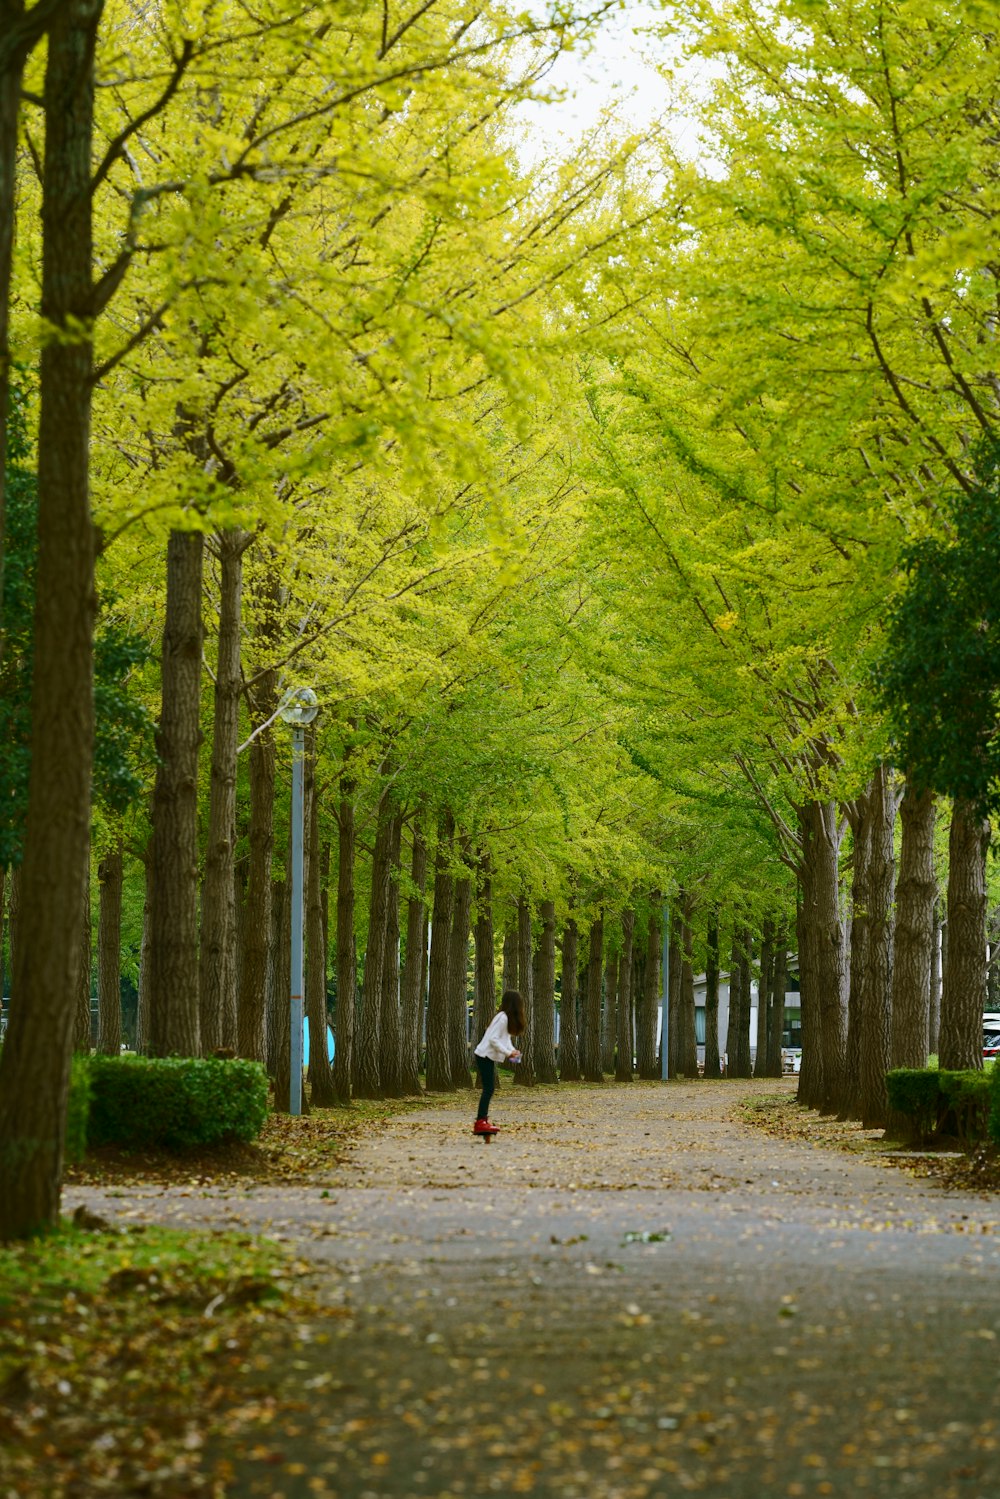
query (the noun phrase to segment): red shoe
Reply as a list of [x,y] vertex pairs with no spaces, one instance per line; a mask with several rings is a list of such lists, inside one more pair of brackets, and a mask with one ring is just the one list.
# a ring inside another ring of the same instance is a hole
[[488,1120],[477,1119],[473,1126],[473,1132],[479,1134],[494,1132],[494,1128]]

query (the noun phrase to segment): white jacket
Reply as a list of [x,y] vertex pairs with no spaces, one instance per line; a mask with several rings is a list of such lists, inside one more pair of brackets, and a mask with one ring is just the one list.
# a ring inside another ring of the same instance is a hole
[[502,1009],[494,1018],[475,1050],[475,1055],[499,1062],[505,1061],[518,1049],[511,1040],[509,1032],[508,1017]]

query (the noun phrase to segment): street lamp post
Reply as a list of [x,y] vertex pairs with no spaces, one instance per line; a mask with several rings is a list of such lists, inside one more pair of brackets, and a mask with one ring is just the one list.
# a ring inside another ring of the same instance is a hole
[[303,1040],[304,820],[304,728],[315,719],[319,709],[316,693],[310,688],[295,688],[288,692],[279,711],[280,718],[292,727],[291,867],[289,871],[291,918],[290,1005],[290,1063],[289,1114],[296,1116],[301,1115],[302,1099]]

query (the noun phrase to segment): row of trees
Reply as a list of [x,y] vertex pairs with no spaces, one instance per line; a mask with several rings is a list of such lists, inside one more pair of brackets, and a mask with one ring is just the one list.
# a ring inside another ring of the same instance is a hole
[[[988,29],[939,0],[686,7],[664,22],[717,81],[700,95],[702,157],[680,162],[667,134],[599,128],[568,159],[527,167],[518,106],[543,92],[547,68],[600,21],[561,5],[535,17],[449,0],[399,7],[210,7],[39,0],[3,8],[5,117],[0,219],[19,232],[0,256],[4,402],[21,413],[4,448],[28,529],[10,528],[5,589],[5,682],[31,682],[7,776],[12,1015],[0,1065],[0,1234],[27,1232],[56,1213],[68,1056],[85,1038],[90,906],[97,906],[102,1045],[115,1049],[121,963],[140,981],[139,1043],[157,1055],[229,1049],[265,1059],[286,1094],[287,746],[273,720],[287,687],[308,681],[324,705],[308,750],[308,994],[314,1103],[415,1088],[426,994],[426,1086],[449,1089],[466,1078],[466,956],[473,943],[476,1025],[511,978],[532,997],[523,1080],[632,1072],[654,1077],[661,907],[669,907],[674,1069],[694,1071],[693,972],[732,969],[730,1071],[747,1073],[750,965],[764,994],[757,1067],[778,1067],[785,953],[798,952],[806,1103],[882,1121],[886,1066],[927,1057],[937,889],[947,885],[949,960],[941,1011],[941,1061],[977,1064],[986,958],[984,784],[955,778],[963,755],[926,756],[919,670],[892,674],[915,635],[903,605],[921,570],[912,548],[952,545],[960,498],[996,499],[983,444],[996,424],[992,267],[978,227],[996,212],[988,102],[995,65]],[[120,650],[102,671],[123,707],[99,700],[107,794],[92,774],[94,619]],[[33,630],[18,638],[10,611],[35,537]],[[324,1067],[327,991],[335,997],[337,1064]]]

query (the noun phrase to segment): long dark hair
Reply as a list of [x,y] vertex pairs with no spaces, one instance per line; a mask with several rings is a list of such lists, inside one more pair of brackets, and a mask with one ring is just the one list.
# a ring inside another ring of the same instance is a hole
[[507,990],[503,994],[499,1009],[507,1015],[509,1032],[513,1036],[520,1036],[526,1028],[526,1018],[524,1002],[519,991]]

